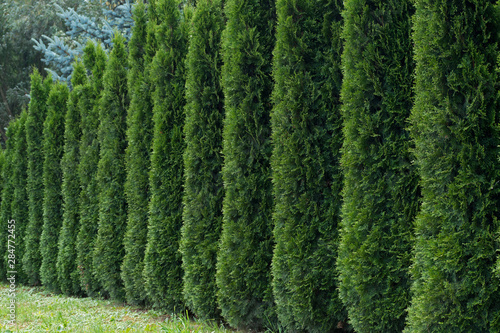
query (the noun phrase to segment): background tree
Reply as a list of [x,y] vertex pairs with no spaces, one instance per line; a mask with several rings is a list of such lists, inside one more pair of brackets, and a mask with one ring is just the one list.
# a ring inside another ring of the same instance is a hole
[[104,289],[113,299],[122,300],[125,295],[120,274],[120,269],[124,255],[123,237],[126,229],[127,217],[127,206],[124,191],[124,185],[126,176],[125,169],[126,127],[126,115],[129,104],[127,88],[127,53],[124,36],[117,34],[113,40],[114,45],[107,64],[103,79],[103,91],[99,106],[99,122],[98,138],[100,145],[100,158],[98,163],[97,178],[99,193],[99,221],[98,230],[93,257],[94,272],[97,279]]
[[40,250],[40,236],[43,225],[43,199],[44,195],[43,172],[43,163],[44,159],[43,148],[43,126],[47,113],[47,100],[53,78],[49,77],[42,81],[42,77],[36,69],[31,77],[31,85],[29,110],[26,122],[26,133],[28,162],[27,177],[28,208],[29,218],[25,238],[25,251],[22,258],[23,269],[27,276],[29,284],[36,285],[40,283],[40,268],[42,261]]
[[[145,303],[146,295],[142,273],[144,269],[144,255],[147,239],[148,206],[149,202],[149,179],[151,142],[153,138],[151,86],[147,69],[152,59],[147,54],[147,35],[154,32],[148,25],[148,17],[145,4],[138,4],[134,9],[134,18],[135,22],[131,39],[129,45],[129,58],[128,87],[131,99],[127,119],[127,136],[128,146],[126,150],[125,163],[127,174],[125,185],[125,192],[127,200],[128,213],[127,218],[127,228],[124,239],[125,255],[123,262],[121,276],[123,280],[126,293],[127,302],[133,304]],[[151,21],[150,26],[156,24],[154,17],[154,10],[150,10],[149,14]],[[151,3],[148,9],[155,4]]]
[[200,318],[217,318],[220,314],[217,306],[215,277],[218,243],[220,236],[222,221],[222,210],[223,188],[221,171],[222,163],[222,131],[224,112],[224,99],[220,80],[222,61],[220,50],[220,40],[224,23],[222,10],[223,2],[217,0],[213,1],[199,0],[193,15],[186,66],[187,75],[186,84],[186,100],[184,133],[186,144],[184,155],[185,170],[183,224],[180,247],[184,272],[184,298],[188,307]]
[[415,104],[411,113],[411,134],[415,142],[415,154],[422,185],[422,207],[416,219],[416,239],[412,269],[412,300],[408,312],[406,332],[494,332],[500,330],[500,306],[499,300],[500,280],[491,273],[498,251],[498,231],[500,187],[496,185],[500,178],[498,114],[499,105],[497,60],[498,56],[498,35],[499,23],[495,1],[478,0],[474,1],[417,1],[413,37],[415,45],[416,69]]
[[412,1],[378,1],[345,1],[344,30],[345,45],[343,57],[344,79],[342,89],[344,128],[344,139],[342,162],[345,178],[343,194],[344,201],[342,209],[341,238],[339,248],[338,270],[340,274],[340,295],[349,312],[349,316],[355,330],[359,332],[376,332],[403,331],[405,320],[405,310],[409,304],[410,292],[409,269],[412,244],[412,228],[419,201],[418,178],[412,163],[410,151],[412,146],[406,126],[412,104],[413,64],[411,48],[411,17],[414,11]]
[[[12,154],[11,168],[13,193],[11,207],[11,218],[16,221],[16,244],[15,252],[16,258],[22,258],[25,251],[24,237],[26,228],[29,220],[28,215],[28,195],[26,190],[27,174],[27,157],[26,128],[28,113],[25,109],[19,116],[18,120],[18,127]],[[26,275],[21,264],[21,260],[16,260],[16,272],[17,270],[16,282],[26,283]]]
[[44,123],[43,134],[43,154],[44,152],[43,175],[44,196],[43,201],[43,226],[40,238],[40,252],[42,259],[40,270],[41,282],[47,289],[58,292],[60,288],[57,278],[57,272],[56,268],[60,230],[62,225],[62,195],[61,191],[62,181],[61,159],[63,154],[64,132],[64,121],[66,113],[69,90],[66,84],[58,82],[52,85],[47,102],[47,115]]
[[183,169],[183,154],[185,147],[183,132],[185,99],[184,95],[185,81],[185,73],[184,64],[187,51],[188,27],[190,16],[189,6],[182,5],[183,11],[179,12],[179,3],[175,0],[162,0],[158,2],[157,15],[162,20],[157,27],[156,41],[158,42],[158,49],[152,63],[151,74],[155,88],[153,98],[154,106],[153,111],[154,133],[151,160],[150,187],[151,191],[150,212],[147,243],[144,262],[144,276],[148,295],[153,304],[158,307],[171,310],[181,310],[183,306],[181,255],[179,251],[180,232],[182,221]]
[[81,188],[80,197],[80,225],[76,241],[77,261],[77,267],[80,273],[80,282],[82,290],[89,296],[95,296],[102,290],[94,274],[93,256],[98,227],[99,209],[97,172],[100,146],[98,138],[99,116],[99,102],[103,87],[103,75],[106,65],[107,56],[100,45],[89,42],[85,48],[83,58],[86,69],[92,74],[87,83],[82,86],[81,97],[78,102],[78,108],[80,112],[80,120],[81,136],[79,148],[80,158],[78,168],[78,174]]
[[[29,103],[30,75],[35,67],[42,72],[43,66],[41,53],[35,50],[31,38],[39,38],[43,34],[53,35],[63,27],[63,20],[56,15],[52,1],[42,0],[38,1],[30,0],[0,0],[0,145],[4,145],[5,137],[5,129],[10,121],[16,118]],[[57,2],[63,6],[75,6],[78,0],[65,0]]]
[[[5,240],[7,239],[8,221],[12,219],[11,209],[11,205],[13,197],[14,188],[13,185],[14,181],[13,176],[13,158],[16,136],[19,125],[17,120],[10,123],[6,132],[7,136],[6,148],[4,152],[4,165],[2,171],[2,182],[3,180],[2,188],[0,210],[0,236]],[[6,281],[7,275],[7,268],[8,252],[7,241],[5,241],[0,243],[0,281]]]
[[218,301],[223,316],[232,326],[249,328],[260,327],[269,321],[274,321],[275,315],[272,293],[270,268],[274,243],[272,235],[272,225],[271,216],[273,207],[270,162],[271,149],[270,138],[271,133],[270,122],[272,79],[272,52],[274,45],[274,34],[276,21],[275,0],[251,0],[244,2],[233,0],[227,0],[225,10],[227,22],[223,35],[223,59],[222,82],[225,99],[225,109],[226,113],[223,132],[223,145],[224,165],[222,170],[225,187],[225,196],[223,200],[223,226],[219,253],[217,259],[217,271]]
[[79,101],[83,95],[83,91],[82,86],[87,83],[86,70],[82,62],[75,62],[71,83],[73,90],[69,93],[64,129],[64,142],[63,155],[61,160],[62,182],[62,204],[63,208],[62,225],[59,240],[57,261],[56,265],[58,281],[62,292],[68,295],[79,295],[81,291],[80,284],[80,274],[77,268],[76,253],[76,239],[80,225],[80,220],[79,215],[80,207],[79,203],[80,197],[80,184],[78,174],[78,169],[80,157],[79,150],[81,133]]
[[276,82],[273,94],[274,107],[271,118],[272,122],[273,153],[271,159],[273,171],[273,187],[275,203],[273,218],[275,225],[274,234],[276,242],[273,259],[273,287],[280,323],[289,331],[332,332],[347,322],[347,312],[338,296],[338,281],[335,266],[337,257],[338,235],[338,225],[340,221],[341,189],[342,179],[339,160],[343,136],[341,127],[340,104],[340,91],[342,79],[340,64],[342,45],[340,33],[342,25],[342,2],[333,0],[315,1],[277,0],[278,20],[273,74]]

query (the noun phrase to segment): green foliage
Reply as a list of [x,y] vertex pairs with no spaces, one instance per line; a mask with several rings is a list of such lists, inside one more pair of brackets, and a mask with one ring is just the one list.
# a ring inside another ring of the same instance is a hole
[[410,298],[410,284],[408,271],[411,257],[413,220],[418,209],[419,197],[418,179],[415,168],[411,164],[410,150],[412,145],[406,127],[412,103],[413,68],[410,21],[413,9],[411,0],[378,2],[352,0],[345,1],[344,50],[342,58],[345,78],[342,85],[344,132],[345,137],[341,162],[345,176],[339,249],[338,268],[340,275],[340,295],[349,312],[349,317],[355,330],[359,332],[399,332],[403,329]]
[[149,193],[149,178],[151,142],[153,138],[151,86],[145,69],[148,65],[145,58],[147,35],[147,19],[146,8],[144,4],[140,3],[134,8],[134,17],[135,23],[129,45],[129,60],[128,87],[131,98],[127,119],[127,136],[128,146],[126,150],[125,163],[127,174],[125,185],[125,192],[128,206],[127,227],[124,240],[125,254],[123,261],[121,276],[123,280],[126,293],[127,302],[131,304],[140,304],[145,302],[146,295],[142,273],[144,269],[144,254],[147,241],[147,232]]
[[[31,38],[40,38],[43,34],[52,35],[63,26],[63,20],[58,17],[53,5],[54,2],[29,0],[1,0],[0,5],[0,142],[3,146],[5,139],[5,129],[10,121],[18,117],[23,109],[29,104],[30,76],[35,66],[41,72],[44,68],[39,51],[34,50]],[[73,5],[77,0],[62,0],[56,2],[60,5],[65,6]]]
[[415,141],[415,154],[422,185],[422,207],[416,219],[416,239],[412,269],[412,300],[408,312],[406,332],[500,332],[500,304],[499,300],[500,280],[491,273],[498,253],[498,222],[500,202],[500,177],[498,113],[499,107],[497,59],[499,22],[495,1],[475,0],[471,1],[427,0],[416,2],[414,33],[416,68],[415,104],[411,114],[411,134]]
[[62,182],[63,217],[58,248],[58,254],[56,266],[57,270],[58,281],[62,292],[68,295],[76,295],[80,294],[80,274],[77,268],[76,253],[76,239],[80,225],[79,216],[80,185],[78,173],[79,159],[79,147],[81,134],[79,101],[83,96],[83,90],[82,86],[87,83],[86,71],[82,62],[75,62],[71,82],[73,89],[69,95],[66,115],[65,119],[64,138],[64,147],[63,156],[61,162]]
[[223,142],[224,165],[222,170],[225,189],[225,196],[223,200],[223,227],[217,262],[216,278],[218,289],[218,301],[224,318],[234,327],[261,327],[268,321],[274,321],[275,315],[272,293],[270,268],[274,243],[272,235],[272,191],[270,163],[271,148],[270,139],[271,132],[270,121],[272,81],[272,52],[274,45],[274,33],[276,21],[275,0],[251,0],[243,2],[235,0],[227,0],[225,10],[227,24],[223,34],[223,59],[222,82],[225,99],[226,117],[224,123]]
[[155,88],[153,99],[154,106],[153,111],[154,133],[151,161],[150,184],[151,196],[148,236],[144,262],[144,275],[148,296],[155,306],[171,310],[181,310],[183,306],[182,285],[183,274],[181,266],[182,262],[179,250],[180,231],[182,222],[183,168],[183,153],[185,145],[183,134],[185,96],[184,98],[185,78],[184,62],[187,51],[188,25],[190,12],[189,7],[183,7],[183,12],[181,16],[177,0],[163,0],[158,2],[157,13],[162,22],[156,27],[158,50],[153,60],[150,71]]
[[2,171],[2,179],[3,183],[2,186],[0,210],[0,238],[5,241],[0,242],[0,281],[5,281],[7,274],[8,252],[7,239],[8,221],[12,220],[11,205],[13,200],[14,186],[13,167],[14,149],[16,142],[16,138],[19,126],[18,119],[10,123],[6,133],[7,137],[6,148],[4,152],[4,165]]
[[[147,18],[146,35],[146,43],[144,51],[144,60],[146,64],[150,64],[152,61],[156,53],[158,45],[156,38],[156,28],[159,23],[158,13],[157,6],[157,0],[149,0],[149,4],[147,8],[147,12],[148,16]],[[150,70],[152,66],[145,66],[145,70]],[[148,74],[149,76],[152,74]]]
[[347,323],[347,312],[338,296],[336,264],[340,216],[342,179],[339,161],[343,136],[341,127],[340,106],[340,91],[342,79],[340,64],[341,52],[342,2],[334,0],[313,1],[307,0],[277,0],[278,21],[273,73],[276,83],[273,93],[272,132],[273,146],[272,163],[275,206],[273,215],[276,246],[274,252],[272,269],[273,277],[273,289],[280,323],[290,332],[334,332],[339,322]]
[[126,126],[126,116],[129,103],[127,89],[127,53],[124,37],[117,33],[113,40],[114,45],[107,64],[103,79],[103,91],[99,107],[99,121],[98,138],[100,145],[100,158],[98,164],[97,176],[99,204],[99,221],[97,237],[93,256],[94,272],[97,279],[104,289],[113,299],[123,300],[125,295],[120,273],[120,269],[125,253],[123,243],[127,220],[127,206],[124,191],[124,185],[126,177],[125,168]]
[[80,112],[80,122],[81,135],[79,147],[80,158],[78,168],[79,183],[81,187],[80,198],[80,225],[76,241],[77,261],[77,267],[79,271],[81,288],[88,296],[94,296],[98,294],[101,288],[94,275],[93,256],[98,227],[99,211],[97,171],[100,147],[98,137],[99,115],[99,102],[102,90],[102,77],[106,64],[106,55],[100,44],[96,46],[90,41],[84,49],[84,63],[88,71],[91,71],[92,75],[88,82],[81,87],[81,97],[78,101],[78,108]]
[[40,237],[43,225],[43,201],[44,195],[43,172],[44,156],[42,148],[43,138],[43,127],[47,112],[47,100],[52,82],[50,76],[43,81],[41,76],[36,69],[31,77],[31,86],[29,110],[26,122],[26,133],[28,162],[27,177],[28,208],[29,218],[25,236],[25,251],[22,258],[22,262],[24,271],[27,275],[27,282],[31,285],[35,285],[40,283],[40,268],[42,261],[40,250]]
[[0,208],[1,206],[2,198],[2,194],[4,186],[4,183],[5,179],[3,173],[3,169],[6,164],[5,161],[5,149],[4,149],[0,147]]
[[[12,160],[10,161],[11,167],[13,194],[11,205],[11,218],[16,221],[16,233],[15,252],[16,258],[22,258],[25,251],[24,239],[26,227],[28,223],[28,195],[26,190],[27,172],[27,154],[26,131],[26,123],[28,115],[28,111],[22,111],[17,121],[18,125],[13,151]],[[22,267],[20,260],[16,260],[16,272],[17,270],[16,282],[26,283],[26,275]]]
[[220,314],[217,306],[215,277],[218,243],[220,236],[222,221],[222,211],[223,187],[221,171],[222,163],[222,130],[224,113],[223,94],[220,82],[222,59],[220,52],[220,42],[223,25],[222,1],[199,0],[193,18],[186,65],[187,74],[186,85],[186,117],[184,129],[186,148],[184,155],[185,170],[183,223],[180,247],[184,272],[184,298],[188,307],[200,318],[217,318]]
[[61,159],[63,154],[64,132],[64,121],[66,113],[69,91],[66,84],[58,82],[52,85],[47,101],[47,115],[44,123],[43,134],[43,151],[44,155],[43,172],[43,184],[44,188],[43,209],[43,226],[40,238],[40,251],[42,258],[40,270],[41,283],[48,289],[52,291],[59,291],[60,289],[57,279],[57,272],[56,268],[60,230],[62,225],[62,195],[61,191],[62,181]]

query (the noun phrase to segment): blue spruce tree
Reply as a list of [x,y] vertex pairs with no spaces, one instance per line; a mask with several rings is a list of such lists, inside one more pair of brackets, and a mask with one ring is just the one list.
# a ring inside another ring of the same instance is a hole
[[34,48],[42,52],[43,56],[42,61],[49,66],[46,70],[51,73],[53,78],[58,80],[70,82],[73,66],[74,58],[82,59],[84,46],[88,40],[102,43],[105,50],[111,50],[113,44],[112,39],[117,31],[124,36],[128,42],[131,37],[131,32],[134,22],[132,15],[133,7],[128,0],[110,0],[102,3],[102,15],[95,17],[91,17],[79,9],[86,8],[82,5],[76,10],[72,8],[63,9],[61,6],[55,5],[58,11],[58,16],[62,18],[67,28],[66,34],[70,37],[68,39],[55,36],[50,37],[43,34],[40,40],[33,39],[35,44]]

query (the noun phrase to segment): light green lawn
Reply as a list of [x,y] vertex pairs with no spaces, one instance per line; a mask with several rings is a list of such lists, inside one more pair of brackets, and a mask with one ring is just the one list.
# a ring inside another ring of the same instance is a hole
[[8,286],[0,283],[0,333],[15,332],[78,332],[87,333],[120,332],[161,332],[196,333],[207,332],[211,333],[234,332],[229,329],[220,328],[213,324],[189,321],[185,316],[169,315],[152,310],[147,311],[136,307],[125,305],[111,301],[88,298],[76,298],[50,294],[41,288],[18,287],[16,300],[17,308],[16,319],[17,327],[7,324],[9,310],[7,307],[10,300],[7,296]]

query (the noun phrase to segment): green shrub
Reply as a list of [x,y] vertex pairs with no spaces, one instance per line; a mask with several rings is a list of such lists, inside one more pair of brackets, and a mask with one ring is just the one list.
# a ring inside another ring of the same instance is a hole
[[220,40],[223,27],[222,2],[218,0],[213,1],[199,0],[193,16],[186,66],[187,73],[186,86],[186,117],[184,129],[186,148],[184,155],[185,170],[183,223],[180,247],[184,272],[184,298],[188,307],[201,319],[218,318],[220,314],[217,306],[215,277],[217,252],[221,229],[223,189],[221,170],[222,164],[222,129],[224,113],[222,89],[220,85],[220,75],[222,60],[220,53]]
[[36,69],[31,77],[31,85],[29,110],[26,122],[26,133],[28,162],[27,177],[28,209],[29,218],[24,240],[25,246],[25,251],[22,258],[23,269],[27,276],[27,282],[31,285],[36,285],[40,284],[40,268],[42,261],[40,250],[40,238],[43,226],[43,201],[44,195],[43,172],[43,165],[44,157],[42,143],[43,145],[43,127],[47,112],[47,100],[52,82],[52,77],[47,77],[42,83],[42,77]]
[[58,279],[59,284],[62,292],[68,295],[78,295],[81,293],[80,282],[80,274],[77,268],[76,253],[76,239],[80,224],[79,214],[80,186],[78,174],[79,158],[79,149],[81,133],[79,101],[83,95],[83,91],[82,86],[87,83],[86,70],[82,62],[75,62],[71,82],[73,89],[69,95],[65,120],[63,156],[61,162],[62,180],[63,217],[58,248],[58,254],[56,266]]
[[357,332],[399,332],[403,329],[410,298],[410,284],[408,270],[411,258],[413,221],[418,208],[419,198],[418,178],[410,152],[412,146],[406,126],[412,104],[413,63],[411,45],[411,17],[414,11],[411,0],[380,2],[345,0],[344,51],[342,58],[345,78],[342,85],[342,107],[345,137],[341,162],[345,176],[339,250],[338,269],[340,276],[340,296],[348,309],[350,321]]
[[412,298],[408,313],[406,332],[500,332],[500,305],[499,298],[500,280],[491,273],[498,253],[498,208],[500,204],[500,176],[498,114],[499,107],[497,58],[499,25],[495,1],[474,0],[470,1],[416,1],[416,12],[414,20],[414,35],[416,66],[415,104],[411,114],[411,134],[415,142],[416,163],[420,174],[422,190],[422,207],[416,218],[416,239],[412,269]]
[[257,328],[276,320],[272,293],[270,268],[274,243],[272,235],[272,191],[270,163],[271,148],[270,137],[271,133],[270,122],[272,79],[272,55],[276,17],[275,0],[252,0],[243,2],[235,0],[227,0],[225,10],[227,22],[223,35],[223,56],[222,83],[225,99],[225,118],[223,132],[223,145],[224,165],[222,170],[225,193],[223,201],[223,225],[217,263],[216,279],[218,288],[218,302],[224,318],[234,327],[249,328]]
[[6,181],[6,178],[3,173],[3,169],[6,164],[5,158],[6,152],[5,154],[6,150],[0,146],[0,211],[1,209],[2,195],[4,186]]
[[67,84],[58,82],[52,85],[47,102],[47,115],[44,123],[43,134],[43,150],[44,154],[43,175],[44,194],[43,207],[43,226],[40,238],[40,253],[42,257],[42,261],[40,269],[40,275],[42,284],[49,290],[58,292],[60,289],[57,279],[57,272],[56,268],[60,230],[62,225],[62,195],[61,191],[62,181],[61,159],[63,154],[64,132],[64,121],[66,113],[69,90]]
[[273,74],[276,82],[273,93],[274,108],[271,116],[272,122],[273,153],[271,158],[275,206],[273,216],[276,245],[272,262],[273,288],[280,323],[290,332],[330,332],[335,331],[339,322],[347,323],[347,312],[338,296],[338,284],[335,266],[337,257],[338,231],[340,216],[342,179],[339,161],[343,136],[341,127],[340,106],[340,91],[342,79],[340,64],[342,46],[340,33],[342,28],[341,5],[340,1],[277,0],[278,21]]
[[0,208],[1,206],[2,198],[2,194],[4,186],[5,179],[3,173],[3,169],[6,164],[5,161],[5,153],[6,149],[5,149],[0,146]]
[[144,4],[140,3],[134,8],[134,17],[135,23],[129,45],[129,58],[128,87],[131,98],[127,119],[127,136],[128,146],[126,150],[125,163],[127,174],[125,188],[128,210],[127,228],[124,240],[125,254],[122,266],[121,276],[123,280],[126,293],[127,302],[131,304],[141,304],[145,302],[146,295],[142,273],[144,268],[144,255],[147,239],[147,230],[149,195],[149,185],[150,153],[153,134],[152,117],[152,102],[148,75],[145,70],[148,65],[146,57],[146,44],[148,32],[146,8]]
[[129,105],[127,87],[127,51],[125,45],[125,38],[117,33],[112,41],[114,45],[109,57],[103,79],[103,91],[99,106],[99,121],[98,138],[100,145],[100,158],[98,164],[97,177],[99,205],[99,221],[98,230],[93,257],[94,273],[97,279],[104,289],[113,299],[122,300],[125,295],[120,273],[120,268],[125,254],[123,242],[127,219],[127,206],[124,191],[124,185],[126,177],[125,166],[126,132],[126,113]]
[[[0,210],[0,238],[5,241],[0,242],[0,281],[6,281],[7,275],[7,271],[11,270],[7,268],[8,260],[8,232],[9,221],[12,220],[11,207],[13,199],[14,188],[13,165],[14,151],[19,124],[18,120],[12,120],[9,124],[6,134],[7,136],[6,148],[4,152],[4,166],[2,172],[2,186]],[[17,240],[13,239],[14,243]],[[11,242],[10,245],[14,245]]]
[[22,283],[26,283],[26,275],[21,264],[21,259],[25,250],[24,240],[26,228],[29,220],[28,215],[28,195],[26,190],[27,172],[27,157],[26,130],[26,121],[28,116],[28,112],[24,110],[20,115],[17,121],[19,122],[13,149],[13,155],[11,165],[12,184],[13,190],[11,206],[11,218],[16,221],[16,240],[15,244],[16,268],[17,274],[16,281]]
[[98,138],[99,116],[99,102],[102,91],[102,77],[105,69],[107,56],[101,46],[89,42],[84,49],[84,63],[87,71],[91,71],[92,75],[87,83],[82,86],[81,97],[78,102],[78,108],[80,112],[80,122],[81,136],[79,148],[80,158],[78,168],[78,173],[81,189],[79,202],[80,206],[80,225],[76,241],[77,261],[77,268],[80,273],[80,284],[83,291],[90,296],[98,295],[101,291],[101,287],[94,275],[93,256],[98,227],[99,211],[97,169],[99,158],[99,142]]
[[148,297],[155,306],[171,310],[183,310],[181,255],[179,251],[180,230],[182,221],[183,169],[183,154],[185,145],[182,131],[184,120],[185,57],[187,52],[188,24],[190,12],[189,7],[184,6],[181,14],[176,0],[163,0],[158,2],[157,13],[161,23],[156,27],[158,50],[153,60],[150,71],[152,81],[155,87],[153,98],[154,107],[153,111],[154,133],[151,161],[150,184],[151,194],[148,236],[144,264],[144,275]]

